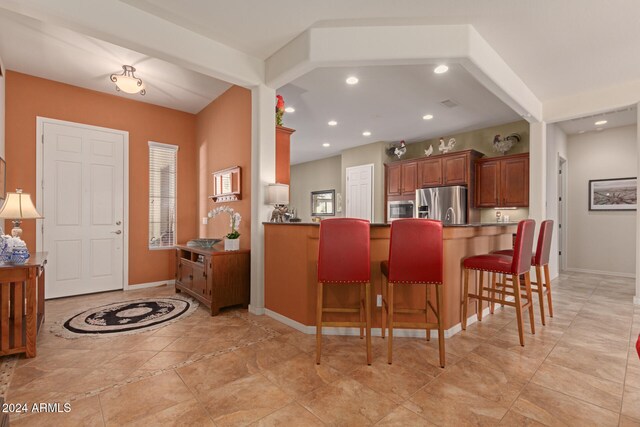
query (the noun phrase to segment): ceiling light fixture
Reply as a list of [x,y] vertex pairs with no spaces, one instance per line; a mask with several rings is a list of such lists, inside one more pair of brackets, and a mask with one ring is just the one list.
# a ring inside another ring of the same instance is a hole
[[371,136],[371,132],[369,131],[365,131],[361,134],[366,137]]
[[330,147],[330,143],[323,143],[322,146],[325,147]]
[[607,123],[607,120],[599,120],[601,121],[597,121],[594,123],[596,126],[600,126],[603,125]]
[[338,124],[337,121],[333,120],[330,120],[328,123],[329,126],[336,126]]
[[136,77],[134,73],[136,70],[133,66],[127,65],[123,65],[123,74],[112,74],[109,79],[116,84],[116,90],[131,94],[139,93],[142,95],[146,94],[145,84],[143,82],[140,78]]
[[447,72],[449,68],[447,65],[441,64],[443,65],[439,65],[434,69],[434,73],[438,74],[442,74]]
[[291,113],[295,112],[295,108],[289,106],[285,108],[285,112],[290,113]]
[[358,78],[354,76],[351,76],[346,79],[346,83],[350,85],[354,85],[358,83],[359,81],[359,79]]
[[426,115],[425,115],[422,117],[424,121],[425,120],[429,120],[433,119],[433,115],[429,114],[428,114]]

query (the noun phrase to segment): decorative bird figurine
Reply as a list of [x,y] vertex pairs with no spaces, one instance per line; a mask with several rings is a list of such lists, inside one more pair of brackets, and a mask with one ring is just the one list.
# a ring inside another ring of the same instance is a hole
[[424,151],[424,152],[427,157],[431,156],[431,155],[433,152],[433,148],[432,143],[427,150],[426,148]]
[[394,153],[399,159],[405,154],[407,150],[406,145],[404,140],[403,139],[400,143],[400,146],[395,148]]
[[503,138],[499,134],[494,136],[493,145],[495,150],[503,154],[503,155],[512,148],[515,144],[521,140],[520,135],[516,133],[512,133]]
[[448,145],[445,145],[444,138],[440,138],[440,142],[439,149],[444,155],[453,149],[456,143],[456,141],[454,138],[450,138],[447,144]]

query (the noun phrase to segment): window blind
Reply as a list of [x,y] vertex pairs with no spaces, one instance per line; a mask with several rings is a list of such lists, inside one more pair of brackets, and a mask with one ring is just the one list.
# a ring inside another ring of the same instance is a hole
[[177,188],[177,158],[178,146],[158,143],[149,142],[149,248],[173,247],[176,243],[176,210]]

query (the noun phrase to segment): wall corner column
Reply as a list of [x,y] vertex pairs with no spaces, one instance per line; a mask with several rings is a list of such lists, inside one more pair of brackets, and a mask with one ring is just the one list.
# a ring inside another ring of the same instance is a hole
[[[634,304],[640,306],[640,215],[638,215],[638,211],[636,211],[636,252],[635,275],[635,286],[636,290],[634,300]],[[640,171],[640,103],[636,105],[637,118],[636,127],[636,136],[637,158],[637,170]]]
[[262,223],[267,220],[270,212],[269,206],[265,204],[266,185],[275,182],[275,115],[274,110],[275,90],[264,85],[252,86],[252,143],[251,166],[252,173],[251,210],[251,294],[249,312],[259,315],[264,314],[264,227]]
[[529,218],[534,219],[538,228],[542,221],[546,219],[547,215],[546,191],[547,159],[547,126],[546,122],[530,123],[530,162],[529,185]]

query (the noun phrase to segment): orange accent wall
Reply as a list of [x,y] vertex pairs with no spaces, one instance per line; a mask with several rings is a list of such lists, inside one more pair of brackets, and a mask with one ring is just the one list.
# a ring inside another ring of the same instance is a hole
[[[183,242],[197,236],[197,182],[198,166],[196,154],[196,115],[144,103],[142,97],[127,99],[10,71],[6,75],[6,134],[7,189],[22,188],[34,198],[37,192],[36,179],[36,116],[44,117],[127,131],[129,136],[129,285],[166,280],[174,278],[175,255],[173,250],[152,251],[148,250],[148,140],[180,146],[178,161],[178,241]],[[35,221],[23,221],[24,239],[30,248],[35,248]],[[247,113],[250,122],[251,111]]]
[[[208,225],[203,225],[200,219],[207,216],[207,212],[216,207],[226,205],[241,213],[242,219],[239,231],[241,235],[240,245],[241,249],[250,249],[251,237],[250,225],[251,217],[251,94],[250,90],[237,86],[233,86],[197,114],[196,125],[196,142],[199,171],[198,187],[199,237],[219,238],[230,232],[229,214],[223,213],[209,220]],[[241,166],[241,200],[227,203],[214,203],[207,197],[213,193],[213,183],[212,172],[233,166]]]

